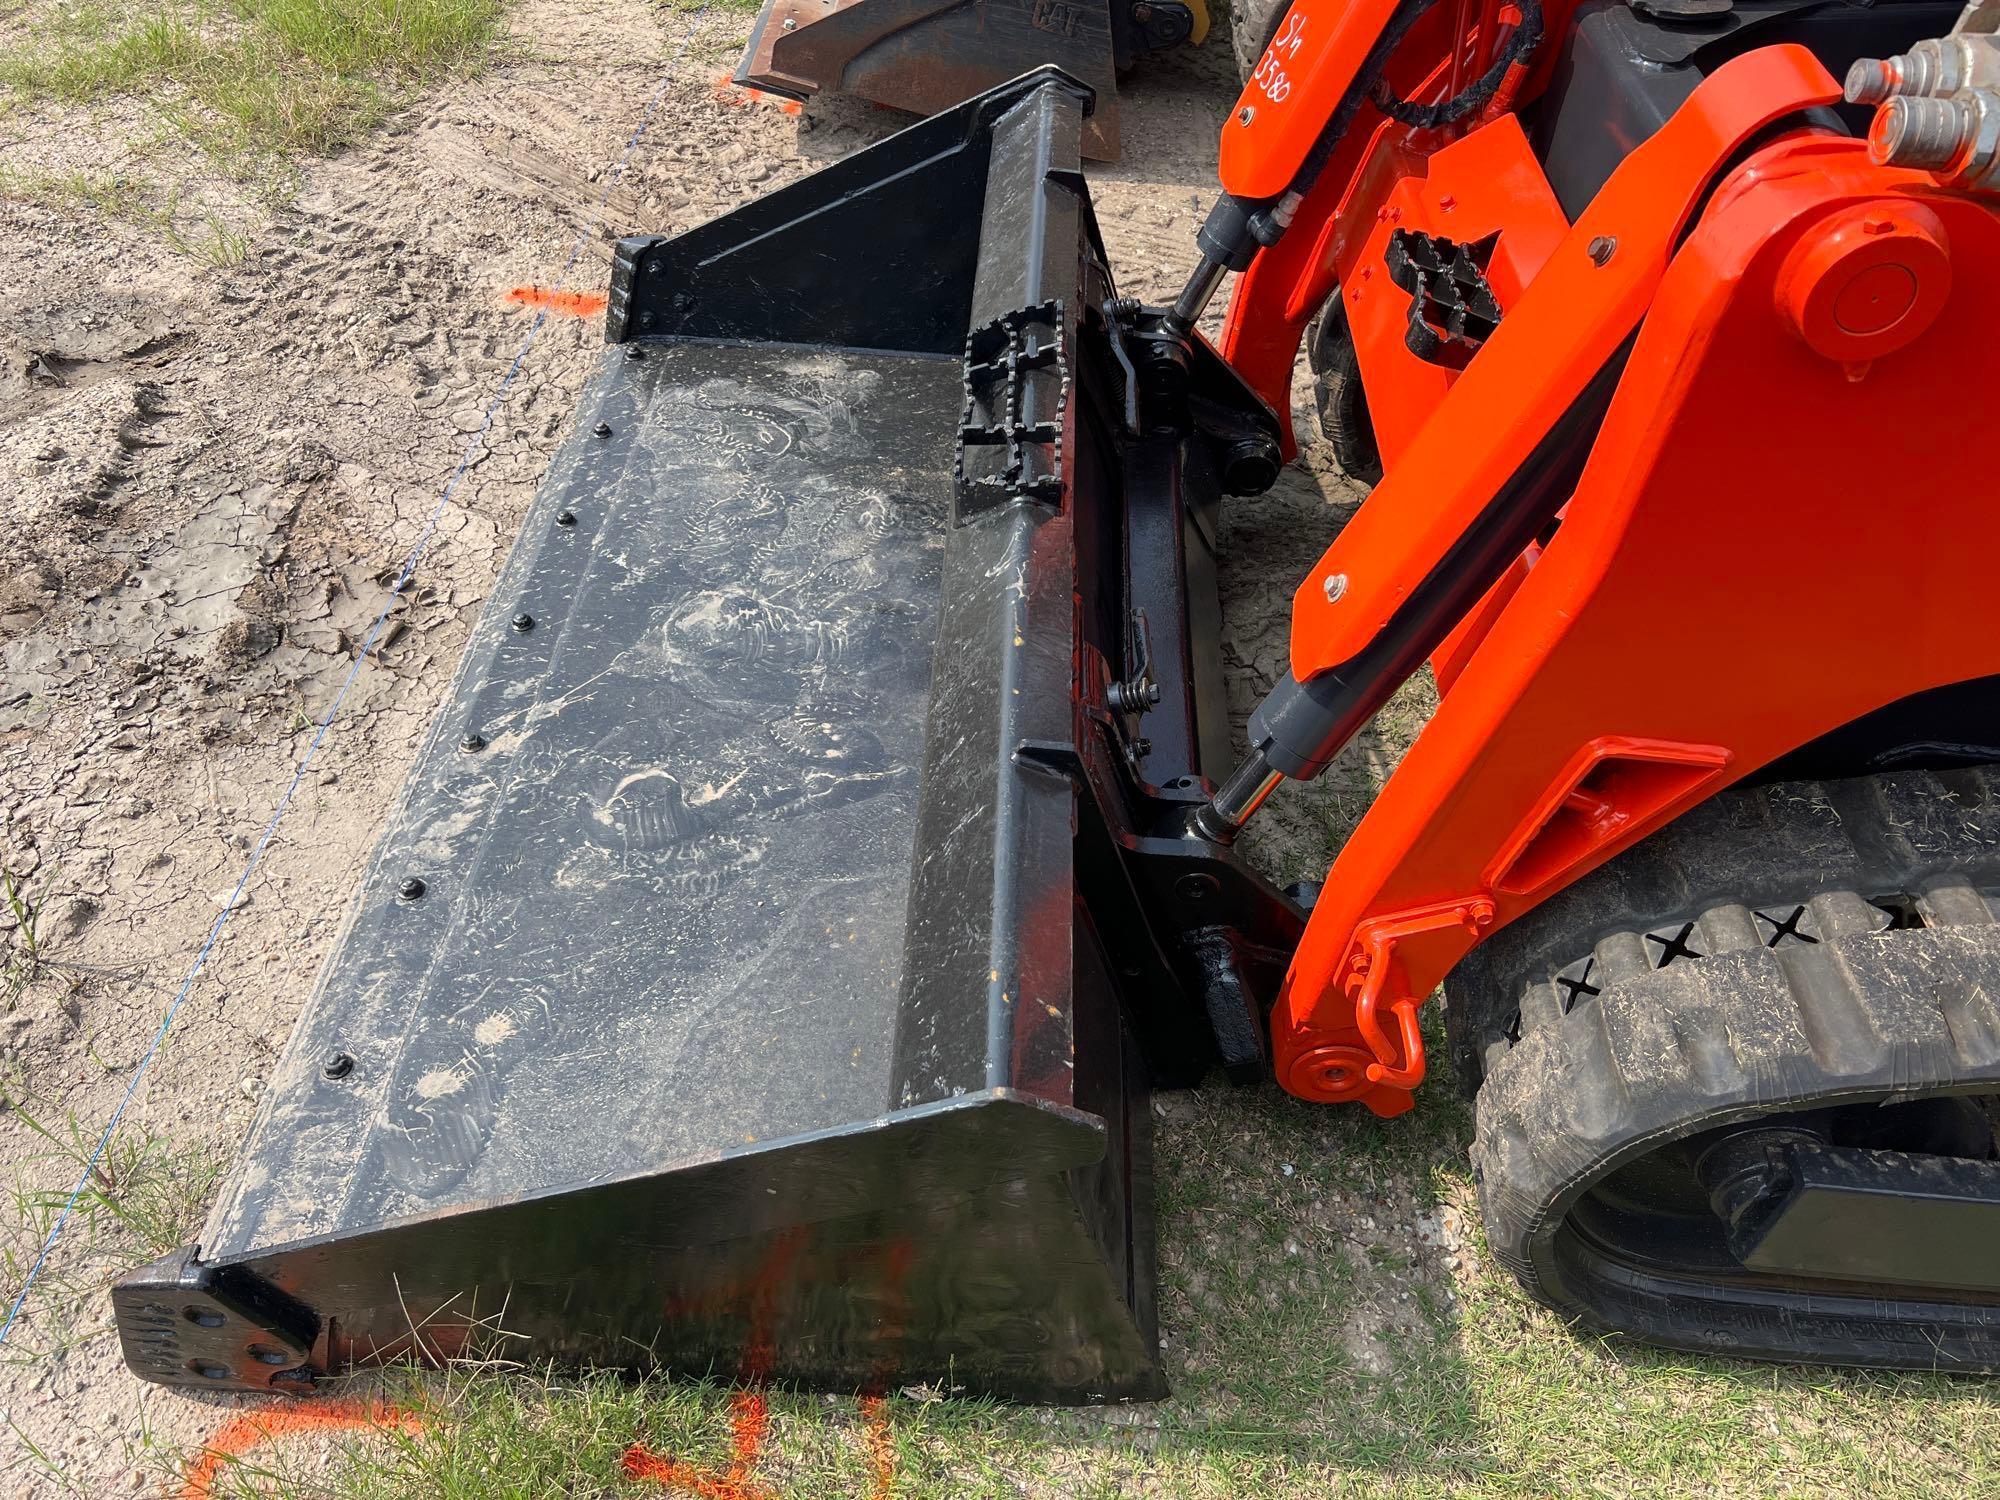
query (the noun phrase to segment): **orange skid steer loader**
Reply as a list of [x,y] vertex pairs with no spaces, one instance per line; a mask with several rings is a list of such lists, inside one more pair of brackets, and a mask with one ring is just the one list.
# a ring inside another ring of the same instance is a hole
[[[1442,984],[1451,1073],[1476,1099],[1475,1167],[1491,1246],[1530,1293],[1588,1325],[1675,1347],[1767,1358],[1981,1371],[2000,1363],[2000,638],[1983,611],[2000,523],[1988,430],[2000,298],[2000,56],[1993,1],[1880,0],[1297,0],[1222,129],[1221,192],[1174,306],[1117,294],[1078,163],[1093,94],[1055,69],[1029,73],[683,236],[625,240],[612,278],[607,355],[520,536],[243,1152],[197,1245],[126,1277],[113,1292],[128,1362],[149,1379],[199,1387],[294,1390],[357,1360],[453,1356],[501,1326],[514,1356],[857,1387],[925,1380],[1037,1400],[1090,1401],[1158,1395],[1147,1095],[1212,1073],[1394,1117],[1433,1071],[1418,1009]],[[1218,509],[1269,487],[1294,450],[1289,389],[1302,340],[1341,462],[1381,481],[1294,593],[1289,664],[1234,749],[1220,684]],[[1234,847],[1261,802],[1321,770],[1428,660],[1440,706],[1316,889],[1274,890]],[[1219,343],[1195,327],[1228,272],[1239,273]]]

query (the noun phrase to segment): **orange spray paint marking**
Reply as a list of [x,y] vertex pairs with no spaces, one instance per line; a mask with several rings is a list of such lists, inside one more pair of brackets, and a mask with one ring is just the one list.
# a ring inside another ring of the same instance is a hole
[[761,1390],[739,1391],[731,1396],[732,1460],[726,1472],[719,1473],[651,1452],[640,1442],[627,1447],[620,1463],[627,1478],[657,1483],[677,1492],[698,1496],[705,1500],[775,1500],[775,1492],[753,1478],[769,1423],[768,1405]]
[[[622,1455],[621,1468],[628,1479],[659,1484],[674,1492],[696,1496],[703,1500],[776,1500],[776,1492],[753,1478],[769,1423],[767,1404],[761,1391],[742,1391],[732,1394],[732,1461],[727,1471],[719,1473],[651,1452],[642,1442],[630,1445]],[[863,1441],[874,1477],[868,1500],[893,1500],[897,1464],[885,1397],[862,1396],[858,1405],[863,1422]]]
[[395,1431],[412,1434],[424,1426],[418,1416],[378,1401],[330,1400],[320,1402],[278,1405],[246,1412],[232,1418],[207,1440],[201,1453],[189,1464],[179,1500],[211,1500],[218,1476],[224,1465],[272,1441],[288,1437],[338,1431]]
[[860,1397],[859,1407],[864,1426],[863,1437],[874,1475],[874,1485],[871,1491],[871,1500],[892,1500],[896,1468],[896,1454],[888,1419],[886,1399],[878,1394]]
[[[750,1326],[740,1374],[744,1387],[731,1394],[731,1464],[723,1473],[656,1453],[637,1441],[624,1450],[620,1466],[628,1479],[660,1484],[673,1491],[712,1500],[776,1500],[776,1492],[755,1477],[769,1425],[768,1404],[762,1388],[776,1362],[771,1326],[777,1311],[776,1301],[793,1263],[806,1247],[806,1231],[794,1228],[778,1238],[749,1279],[724,1285],[704,1300],[669,1300],[669,1315],[684,1315],[715,1306],[735,1306],[747,1312]],[[866,1250],[841,1269],[853,1277],[869,1261],[876,1262],[886,1288],[882,1367],[870,1384],[877,1391],[884,1385],[908,1310],[901,1293],[915,1249],[908,1242],[896,1242],[885,1251]],[[870,1500],[892,1500],[897,1460],[885,1400],[877,1393],[860,1397],[864,1444],[873,1474]]]
[[507,300],[518,305],[559,315],[583,318],[602,314],[607,304],[607,295],[600,292],[565,291],[529,285],[514,287],[505,294]]
[[[674,1491],[714,1500],[775,1500],[775,1492],[753,1479],[769,1424],[768,1404],[761,1387],[772,1366],[775,1351],[769,1330],[775,1297],[791,1264],[804,1245],[804,1230],[794,1230],[778,1238],[748,1281],[727,1285],[716,1294],[716,1303],[746,1307],[751,1327],[740,1373],[746,1387],[731,1394],[731,1464],[721,1473],[650,1451],[643,1443],[633,1443],[625,1451],[620,1465],[628,1478],[659,1483]],[[669,1315],[697,1310],[703,1303],[669,1300]]]
[[802,102],[744,85],[738,85],[730,75],[724,74],[715,80],[713,93],[718,102],[738,108],[759,105],[776,108],[786,115],[797,117],[802,114]]

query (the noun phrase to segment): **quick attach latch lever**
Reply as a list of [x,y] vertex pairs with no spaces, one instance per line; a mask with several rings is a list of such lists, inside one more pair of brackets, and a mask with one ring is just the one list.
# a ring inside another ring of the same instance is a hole
[[1375,1058],[1364,1071],[1368,1082],[1413,1090],[1426,1076],[1425,1049],[1417,1016],[1422,997],[1400,996],[1388,1003],[1398,1023],[1399,1040],[1390,1038],[1378,1014],[1392,967],[1392,956],[1398,942],[1420,934],[1462,925],[1475,934],[1491,924],[1496,911],[1492,900],[1474,898],[1410,911],[1366,922],[1356,932],[1359,949],[1352,956],[1345,988],[1353,1004],[1354,1024]]

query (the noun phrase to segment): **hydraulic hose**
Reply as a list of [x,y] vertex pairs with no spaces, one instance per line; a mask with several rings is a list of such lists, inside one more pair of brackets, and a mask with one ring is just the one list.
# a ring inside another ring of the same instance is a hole
[[1301,196],[1309,192],[1365,102],[1369,103],[1393,56],[1415,24],[1429,12],[1437,0],[1403,0],[1375,40],[1355,78],[1306,157],[1289,190]]
[[[1216,203],[1197,238],[1203,258],[1172,313],[1179,327],[1191,328],[1227,270],[1243,270],[1260,246],[1276,243],[1366,101],[1403,123],[1432,128],[1460,120],[1491,103],[1512,70],[1522,65],[1542,40],[1543,22],[1540,0],[1520,0],[1522,19],[1498,57],[1483,75],[1453,98],[1425,107],[1396,98],[1385,81],[1387,65],[1415,25],[1438,0],[1403,0],[1375,40],[1355,78],[1306,157],[1285,195],[1258,208],[1225,194]],[[1284,776],[1313,777],[1384,696],[1380,684],[1327,683],[1344,702],[1344,714],[1330,714],[1311,689],[1285,677],[1253,718],[1252,735],[1257,747],[1192,819],[1192,832],[1213,841],[1228,843]],[[1271,734],[1273,717],[1281,734]]]
[[1216,290],[1225,271],[1243,271],[1259,248],[1275,244],[1289,226],[1295,209],[1313,186],[1365,102],[1372,102],[1396,120],[1433,128],[1465,118],[1495,98],[1511,70],[1525,62],[1543,37],[1541,0],[1520,0],[1523,18],[1495,63],[1461,94],[1433,106],[1415,105],[1397,98],[1386,83],[1386,68],[1412,29],[1438,0],[1404,0],[1381,30],[1339,104],[1316,139],[1286,192],[1269,201],[1244,200],[1226,193],[1217,200],[1196,237],[1202,258],[1172,310],[1170,324],[1184,332],[1192,328]]
[[1397,97],[1385,78],[1378,75],[1369,93],[1370,102],[1386,116],[1415,128],[1435,129],[1454,123],[1484,108],[1497,94],[1510,69],[1525,63],[1542,40],[1543,16],[1540,0],[1519,0],[1522,19],[1495,60],[1481,77],[1450,99],[1426,106]]

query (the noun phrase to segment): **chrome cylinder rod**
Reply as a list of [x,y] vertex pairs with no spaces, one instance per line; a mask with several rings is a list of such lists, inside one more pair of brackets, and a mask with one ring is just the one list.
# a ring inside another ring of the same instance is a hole
[[1243,826],[1283,778],[1282,773],[1271,767],[1260,751],[1252,751],[1219,786],[1210,801],[1195,810],[1191,820],[1192,832],[1216,843],[1231,843]]
[[1191,331],[1212,299],[1227,269],[1223,262],[1204,256],[1188,280],[1164,322],[1177,333],[1184,335]]

